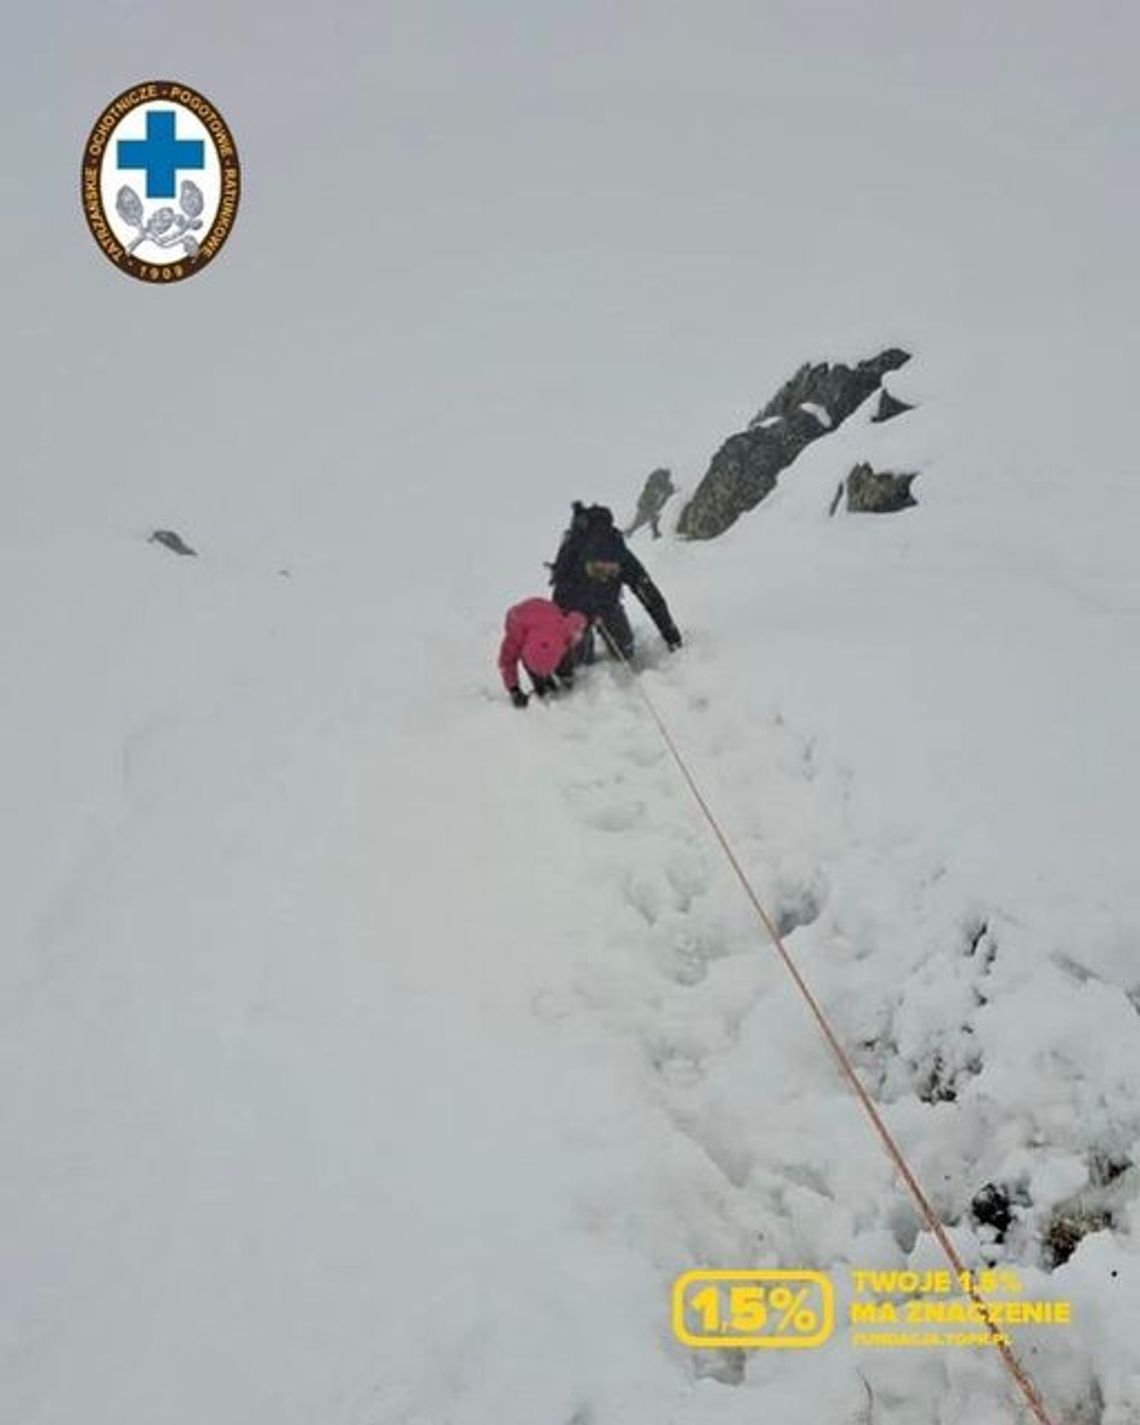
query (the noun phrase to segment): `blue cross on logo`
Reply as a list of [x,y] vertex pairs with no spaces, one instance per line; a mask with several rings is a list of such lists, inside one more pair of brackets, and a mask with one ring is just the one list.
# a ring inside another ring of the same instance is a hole
[[146,198],[171,198],[175,196],[175,178],[178,169],[201,169],[205,167],[203,140],[175,139],[175,111],[148,110],[146,117],[146,139],[119,140],[117,144],[118,166],[122,169],[144,169],[146,173]]

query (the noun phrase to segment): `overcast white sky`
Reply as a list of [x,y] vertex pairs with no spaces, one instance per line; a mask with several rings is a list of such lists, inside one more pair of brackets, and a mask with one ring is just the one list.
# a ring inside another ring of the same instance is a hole
[[[948,316],[977,332],[979,344],[1046,340],[1116,302],[1114,276],[1130,279],[1136,241],[1134,65],[1140,26],[1135,5],[1024,0],[939,6],[908,3],[546,3],[286,4],[51,3],[10,15],[1,65],[9,204],[4,274],[9,534],[72,518],[132,529],[144,495],[155,522],[206,524],[213,541],[252,533],[225,528],[233,480],[262,483],[267,538],[278,501],[312,500],[314,521],[354,523],[360,489],[381,523],[393,509],[434,522],[441,488],[513,503],[521,528],[548,533],[573,494],[630,502],[643,472],[665,461],[691,483],[715,448],[801,359],[865,355],[870,336],[932,349]],[[175,290],[150,291],[118,275],[91,244],[79,210],[77,172],[85,133],[110,96],[148,77],[181,78],[213,98],[231,123],[244,161],[245,197],[234,237],[214,269]],[[1101,374],[1099,423],[1123,418],[1127,384],[1119,371]]]

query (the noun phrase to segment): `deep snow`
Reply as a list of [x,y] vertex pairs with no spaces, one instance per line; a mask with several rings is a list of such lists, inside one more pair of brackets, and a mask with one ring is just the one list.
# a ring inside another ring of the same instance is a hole
[[[1140,1420],[1134,1171],[1090,1198],[1113,1218],[1052,1272],[1041,1252],[1050,1214],[1140,1142],[1137,570],[1132,374],[1135,369],[1134,16],[1122,7],[734,6],[639,6],[346,9],[332,29],[305,10],[148,7],[45,7],[19,17],[4,72],[8,120],[18,182],[25,222],[11,229],[0,615],[4,797],[0,1233],[0,1417],[29,1425],[237,1422],[451,1425],[1020,1420],[1016,1397],[992,1353],[857,1350],[843,1325],[823,1349],[710,1361],[672,1342],[669,1285],[692,1265],[820,1267],[844,1289],[848,1268],[941,1264],[621,671],[603,662],[556,706],[512,710],[493,663],[505,605],[536,592],[575,495],[632,511],[640,474],[664,460],[691,490],[720,438],[745,424],[800,359],[858,359],[891,342],[916,355],[888,384],[917,410],[877,427],[866,409],[804,453],[763,506],[707,546],[636,537],[687,639],[671,658],[641,618],[641,684],[668,720],[766,902],[966,1258],[1016,1264],[1029,1294],[1071,1298],[1074,1326],[1017,1331],[1016,1346],[1057,1421]],[[81,137],[105,98],[148,71],[184,74],[223,106],[242,146],[248,194],[227,252],[203,278],[164,293],[136,290],[87,247],[71,182]],[[826,514],[837,480],[862,458],[920,472],[917,509],[883,519]],[[1015,1191],[1016,1222],[999,1246],[965,1214],[988,1181]],[[182,560],[144,539],[155,525],[178,528],[202,554]]]

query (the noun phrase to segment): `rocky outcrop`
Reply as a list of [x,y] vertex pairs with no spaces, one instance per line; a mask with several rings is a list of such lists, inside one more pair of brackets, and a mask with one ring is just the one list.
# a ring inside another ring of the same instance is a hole
[[824,363],[802,366],[750,423],[747,429],[730,437],[716,453],[703,480],[681,514],[677,533],[692,538],[711,538],[723,532],[744,512],[753,508],[775,487],[778,474],[810,443],[844,422],[881,384],[884,376],[910,360],[908,352],[892,348],[853,367]]
[[918,473],[876,472],[869,463],[861,463],[853,468],[846,480],[846,508],[850,513],[884,513],[895,512],[917,504],[910,488]]
[[197,557],[197,551],[190,547],[179,534],[170,530],[160,529],[153,531],[148,538],[148,542],[159,543],[178,555]]
[[872,423],[882,423],[913,409],[913,406],[896,397],[884,387],[881,391],[877,408],[875,414],[871,417]]
[[667,501],[676,491],[669,468],[662,467],[655,470],[648,476],[638,501],[634,520],[623,532],[630,536],[647,523],[650,525],[653,538],[660,538],[659,519]]
[[909,353],[897,348],[891,348],[850,368],[844,364],[805,363],[750,423],[750,430],[761,426],[776,417],[785,417],[806,404],[820,405],[827,412],[832,426],[841,425],[873,391],[880,387],[886,374],[899,368],[910,359]]

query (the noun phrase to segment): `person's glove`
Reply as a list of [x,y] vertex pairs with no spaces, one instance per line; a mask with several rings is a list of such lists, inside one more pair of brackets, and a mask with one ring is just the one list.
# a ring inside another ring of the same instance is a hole
[[525,709],[528,704],[528,695],[517,686],[509,690],[509,694],[513,705],[517,708]]
[[678,629],[674,626],[667,630],[663,636],[669,651],[672,652],[680,648],[682,644],[682,638]]

